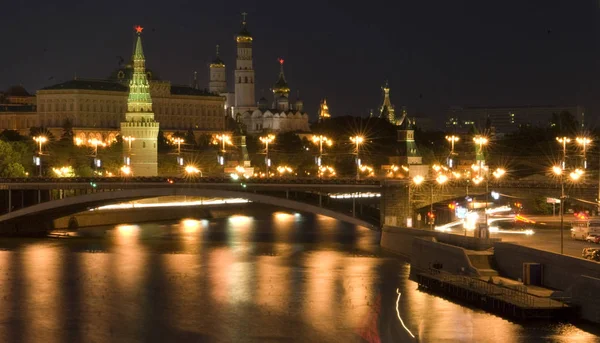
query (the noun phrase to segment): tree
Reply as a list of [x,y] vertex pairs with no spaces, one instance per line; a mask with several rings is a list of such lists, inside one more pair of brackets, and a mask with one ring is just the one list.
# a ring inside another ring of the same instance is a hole
[[26,137],[21,135],[18,131],[14,130],[5,130],[0,133],[0,139],[4,141],[11,142],[25,141]]
[[26,176],[25,168],[21,162],[23,157],[19,151],[15,151],[11,143],[0,141],[0,156],[3,156],[0,160],[0,177],[22,177]]
[[73,132],[73,128],[71,120],[67,118],[67,119],[64,120],[62,128],[63,130],[60,141],[64,142],[68,142],[73,145],[73,139],[74,135]]
[[171,148],[168,141],[165,136],[163,131],[159,130],[157,140],[157,145],[158,153],[166,153],[170,152]]
[[188,144],[192,146],[192,147],[196,145],[196,139],[194,133],[192,129],[189,129],[186,133],[185,137],[184,137],[186,144]]

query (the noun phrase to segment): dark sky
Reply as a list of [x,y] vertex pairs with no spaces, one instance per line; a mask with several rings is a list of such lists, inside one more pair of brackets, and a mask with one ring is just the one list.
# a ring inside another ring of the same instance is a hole
[[320,98],[327,97],[333,115],[365,115],[380,103],[382,83],[388,78],[392,91],[392,102],[398,107],[407,106],[410,113],[420,112],[434,119],[445,118],[448,105],[522,105],[531,104],[584,105],[594,124],[600,112],[599,57],[599,0],[540,0],[468,1],[455,0],[367,1],[160,1],[62,0],[57,2],[32,0],[3,3],[0,13],[0,90],[17,83],[32,91],[77,76],[81,78],[104,78],[118,65],[118,55],[130,59],[133,41],[133,24],[144,25],[144,46],[148,65],[162,78],[181,84],[189,84],[193,71],[198,70],[201,85],[207,85],[208,74],[207,65],[214,56],[214,44],[221,44],[221,54],[228,67],[229,85],[233,91],[233,70],[235,59],[234,35],[240,28],[240,11],[248,12],[248,27],[254,37],[254,59],[257,83],[257,100],[263,90],[270,100],[269,89],[276,80],[278,72],[277,57],[284,57],[286,76],[294,97],[298,89],[314,120]]

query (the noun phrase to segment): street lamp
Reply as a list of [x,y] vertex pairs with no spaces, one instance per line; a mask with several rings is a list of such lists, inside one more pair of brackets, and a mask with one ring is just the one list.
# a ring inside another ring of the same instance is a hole
[[136,139],[132,136],[124,136],[122,139],[127,142],[128,142],[128,153],[127,157],[124,158],[124,161],[126,165],[130,165],[131,163],[131,154],[132,142]]
[[183,138],[179,137],[172,137],[171,140],[174,144],[177,144],[177,163],[179,166],[183,166],[183,160],[180,155],[181,155],[181,144],[185,142],[185,141]]
[[187,165],[184,169],[186,173],[188,176],[192,176],[199,173],[200,173],[201,178],[203,176],[201,170],[192,165]]
[[576,141],[579,145],[582,145],[583,153],[583,168],[586,169],[587,169],[586,149],[587,147],[592,141],[590,138],[584,137],[578,137],[577,136]]
[[265,144],[265,150],[266,158],[265,156],[266,173],[266,177],[269,178],[269,169],[271,162],[269,158],[269,144],[273,142],[275,140],[275,136],[271,134],[270,134],[266,136],[259,137],[260,141]]
[[[430,191],[430,210],[429,212],[432,217],[433,215],[433,200],[434,188],[436,182],[440,186],[446,183],[449,179],[445,174],[439,174],[435,179],[431,180]],[[420,175],[416,175],[412,180],[415,185],[418,186],[422,184],[425,180],[425,178],[424,177]],[[430,217],[429,219],[430,229],[433,230],[433,221]]]
[[453,135],[449,136],[444,137],[451,143],[451,149],[450,156],[448,160],[448,167],[452,168],[454,167],[452,158],[455,154],[454,150],[455,142],[459,141],[461,139],[457,136]]
[[[565,190],[565,173],[564,169],[558,166],[552,166],[552,172],[556,175],[560,177],[561,185],[560,208],[560,240],[561,238],[560,247],[560,253],[563,254],[564,252],[564,234],[563,230],[564,226],[564,203],[566,199]],[[575,181],[579,180],[584,173],[584,171],[580,169],[576,169],[568,175],[571,181]]]
[[362,136],[356,135],[351,137],[350,136],[350,141],[355,144],[356,164],[356,180],[360,180],[359,169],[360,165],[361,165],[359,157],[359,147],[364,141],[364,137]]
[[[39,175],[41,178],[42,174],[42,168],[41,157],[43,153],[42,146],[42,145],[48,141],[47,137],[43,136],[39,135],[41,136],[37,136],[33,137],[33,140],[39,144],[38,156],[36,162],[36,163],[39,167]],[[35,156],[34,159],[35,161]]]
[[[319,154],[318,158],[316,162],[318,167],[321,167],[322,163],[323,148],[323,144],[324,142],[327,146],[331,146],[333,143],[333,141],[327,137],[322,135],[315,135],[311,137],[313,142],[314,143],[319,145]],[[320,173],[319,176],[320,178]]]
[[127,165],[123,165],[120,170],[123,176],[128,176],[132,174],[131,167]]
[[232,144],[230,135],[224,134],[220,134],[215,136],[215,141],[214,139],[213,144],[219,144],[219,140],[221,142],[222,146],[222,155],[217,156],[218,158],[218,162],[220,165],[224,165],[225,163],[226,144]]
[[93,158],[94,156],[93,162],[95,170],[96,174],[97,172],[97,168],[100,167],[101,162],[100,161],[97,157],[98,157],[98,145],[105,146],[106,146],[106,144],[100,140],[99,140],[95,138],[88,140],[88,143],[94,146],[94,151]]
[[47,137],[43,136],[35,136],[37,137],[33,137],[33,140],[39,144],[39,149],[38,154],[41,155],[42,155],[42,145],[47,142]]
[[563,171],[564,170],[566,169],[566,144],[570,142],[572,140],[569,138],[564,136],[562,137],[557,137],[556,139],[563,147],[563,154],[562,167],[561,165]]
[[[483,160],[484,162],[483,155],[483,145],[485,145],[488,143],[488,139],[486,137],[482,136],[477,136],[473,138],[473,140],[474,142],[479,145],[477,155],[481,156],[481,158],[479,161],[479,165],[480,167],[484,165]],[[480,172],[481,174],[481,169]]]

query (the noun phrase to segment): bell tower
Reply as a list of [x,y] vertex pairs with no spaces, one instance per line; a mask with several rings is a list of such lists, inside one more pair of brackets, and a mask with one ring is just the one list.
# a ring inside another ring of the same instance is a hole
[[240,31],[236,36],[237,50],[237,54],[235,74],[235,113],[242,113],[246,111],[251,111],[257,108],[255,100],[255,74],[253,69],[252,48],[253,39],[250,33],[247,29],[246,17],[247,13],[242,13],[242,27]]

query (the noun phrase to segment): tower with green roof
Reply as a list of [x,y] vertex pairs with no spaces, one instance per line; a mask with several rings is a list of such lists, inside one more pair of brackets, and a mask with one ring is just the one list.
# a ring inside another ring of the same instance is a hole
[[146,71],[145,62],[141,39],[142,27],[138,26],[135,29],[137,34],[135,48],[133,56],[133,74],[129,84],[129,91],[127,103],[127,111],[125,114],[125,121],[121,123],[121,136],[124,140],[123,148],[124,162],[130,166],[133,176],[157,176],[157,140],[159,128],[159,123],[155,121],[152,109],[152,101],[150,93],[150,87]]

